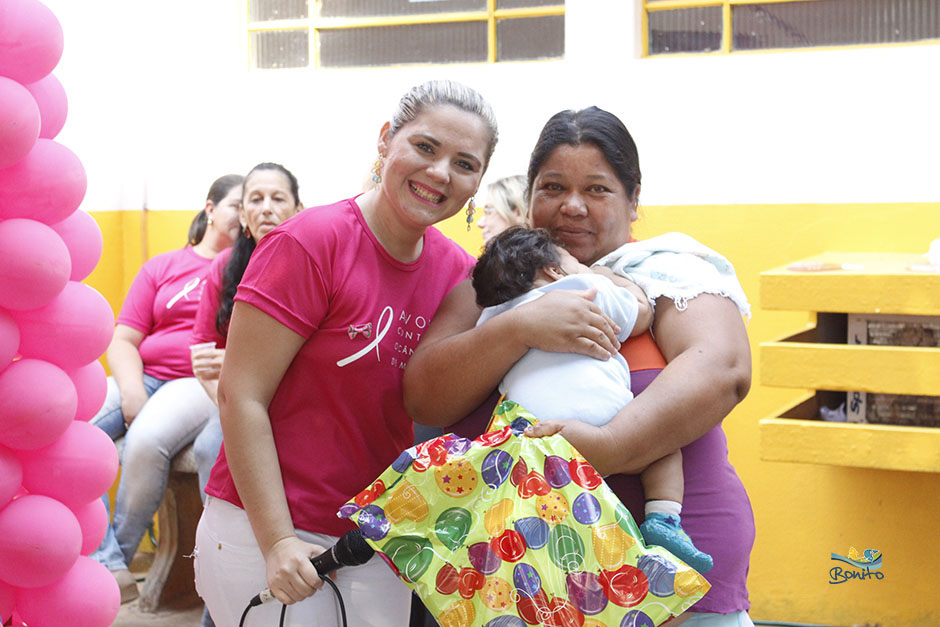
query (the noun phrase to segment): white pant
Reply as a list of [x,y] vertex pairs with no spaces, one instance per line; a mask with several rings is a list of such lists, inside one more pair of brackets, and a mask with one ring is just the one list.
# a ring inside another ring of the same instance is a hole
[[[217,627],[237,627],[244,609],[253,597],[267,587],[265,563],[244,510],[223,500],[207,496],[205,508],[197,529],[194,566],[197,591],[205,602]],[[336,570],[334,582],[342,593],[349,626],[402,627],[408,624],[411,600],[410,591],[377,554],[365,565]],[[285,625],[293,627],[339,627],[341,623],[339,608],[333,589],[325,585],[315,595],[286,609]],[[244,627],[273,627],[277,625],[282,605],[276,599],[249,610]],[[339,538],[297,530],[300,539],[327,547],[332,546]]]

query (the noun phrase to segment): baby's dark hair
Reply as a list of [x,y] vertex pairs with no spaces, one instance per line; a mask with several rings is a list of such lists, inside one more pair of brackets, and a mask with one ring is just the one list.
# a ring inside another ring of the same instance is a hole
[[504,231],[490,240],[472,272],[472,284],[476,292],[476,302],[483,307],[494,306],[508,301],[532,289],[538,269],[559,265],[561,261],[556,244],[546,229],[515,226]]

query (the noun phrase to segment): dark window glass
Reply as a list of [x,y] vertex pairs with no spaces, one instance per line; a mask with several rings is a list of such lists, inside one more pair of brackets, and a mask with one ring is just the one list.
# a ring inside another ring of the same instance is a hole
[[649,54],[657,54],[687,52],[708,52],[717,50],[721,47],[722,25],[722,8],[718,6],[710,6],[648,12],[649,36]]
[[322,0],[320,15],[324,17],[352,17],[391,16],[453,12],[486,11],[486,0]]
[[251,0],[250,5],[250,21],[268,21],[272,20],[304,18],[308,17],[308,0]]
[[466,22],[320,30],[320,64],[324,67],[377,66],[401,64],[479,62],[487,61],[487,25],[485,21]]
[[254,68],[285,68],[306,67],[309,63],[309,47],[308,32],[305,28],[296,30],[270,31],[251,32],[251,45]]
[[902,42],[940,37],[940,0],[826,0],[814,2],[797,2],[736,5],[732,6],[733,34],[732,48],[736,50],[806,47],[816,46]]
[[549,16],[536,18],[501,19],[497,23],[497,61],[523,60],[560,57],[564,56],[564,16]]
[[565,4],[564,0],[497,0],[497,9],[530,8],[534,7],[555,6],[563,5]]

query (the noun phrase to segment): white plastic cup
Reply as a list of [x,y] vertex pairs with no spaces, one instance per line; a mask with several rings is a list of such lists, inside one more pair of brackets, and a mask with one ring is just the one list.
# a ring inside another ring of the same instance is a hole
[[216,347],[216,342],[204,342],[191,345],[190,344],[191,356],[194,357],[203,352],[217,348]]

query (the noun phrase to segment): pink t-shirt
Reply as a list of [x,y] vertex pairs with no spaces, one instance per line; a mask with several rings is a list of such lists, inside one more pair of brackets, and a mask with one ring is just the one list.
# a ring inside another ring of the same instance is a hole
[[217,348],[225,348],[227,333],[224,335],[219,332],[216,326],[216,319],[220,303],[225,269],[232,254],[232,248],[226,248],[213,259],[207,274],[205,284],[199,304],[192,333],[192,344],[214,341]]
[[132,327],[145,335],[138,349],[144,365],[144,373],[162,380],[169,380],[192,376],[189,347],[195,316],[207,271],[212,260],[199,255],[188,247],[158,255],[144,263],[131,285],[116,323]]
[[[336,517],[339,507],[378,477],[403,449],[413,445],[413,426],[402,405],[402,373],[435,311],[451,288],[467,277],[476,260],[432,227],[425,232],[423,251],[416,262],[404,264],[391,257],[371,233],[356,203],[352,199],[302,212],[266,236],[254,252],[235,299],[252,305],[307,339],[286,372],[268,408],[289,508],[295,528],[338,536],[353,528],[350,522]],[[224,444],[205,492],[242,507],[226,462]]]

